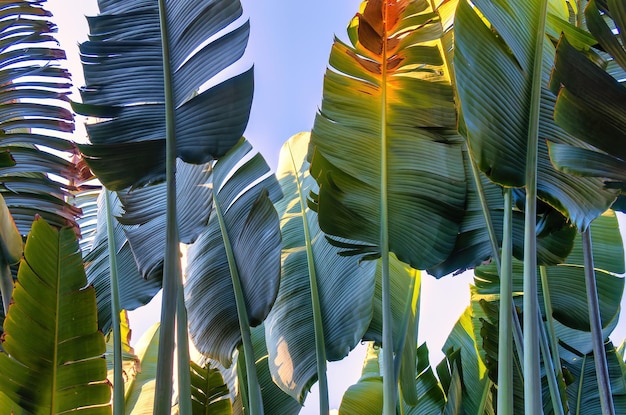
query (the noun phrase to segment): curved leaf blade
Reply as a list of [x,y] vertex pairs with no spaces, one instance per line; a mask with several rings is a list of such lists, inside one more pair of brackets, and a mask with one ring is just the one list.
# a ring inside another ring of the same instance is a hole
[[[83,88],[82,97],[85,104],[74,107],[92,116],[107,116],[86,127],[92,144],[81,148],[95,173],[109,189],[120,190],[125,187],[142,185],[164,179],[165,172],[163,161],[165,150],[165,97],[163,91],[164,78],[158,3],[135,0],[123,3],[99,2],[101,14],[89,19],[90,40],[80,46],[87,85]],[[233,22],[237,22],[242,13],[240,1],[223,0],[186,0],[182,1],[165,1],[167,41],[172,52],[171,61],[167,63],[171,67],[175,112],[175,129],[177,154],[183,161],[195,164],[203,164],[222,156],[237,143],[246,127],[252,100],[253,80],[252,69],[207,89],[202,86],[222,70],[230,66],[243,55],[249,32],[249,23],[239,23],[238,27],[214,41],[206,43],[212,36]],[[144,163],[132,165],[122,150],[127,147],[143,154]]]
[[[525,185],[525,171],[528,121],[530,105],[532,62],[534,54],[534,30],[536,26],[538,5],[533,2],[481,1],[474,2],[476,10],[466,0],[459,3],[455,23],[455,70],[460,100],[470,148],[479,168],[493,181],[506,186],[521,187]],[[556,97],[547,89],[547,77],[550,71],[554,55],[554,48],[546,37],[543,46],[543,72],[544,84],[541,91],[541,107],[539,117],[539,133],[537,191],[539,197],[570,218],[577,227],[584,228],[596,217],[606,210],[615,198],[615,192],[601,187],[598,179],[569,176],[556,170],[550,162],[546,145],[547,139],[562,143],[574,143],[579,141],[556,125],[552,115]],[[487,26],[483,17],[492,25]]]
[[373,279],[376,263],[372,261],[359,262],[355,257],[338,256],[339,250],[326,240],[317,223],[317,214],[305,205],[309,192],[317,190],[317,185],[309,173],[309,164],[306,160],[309,138],[309,133],[301,133],[290,138],[281,149],[277,176],[285,196],[275,206],[281,219],[282,249],[282,271],[280,287],[276,301],[265,322],[269,367],[275,382],[287,393],[302,403],[310,387],[317,378],[315,335],[313,316],[310,272],[314,272],[319,294],[326,358],[331,361],[342,359],[358,344],[370,321],[372,314]]
[[225,366],[229,366],[234,352],[241,340],[234,293],[226,249],[233,252],[242,287],[251,326],[255,326],[264,321],[277,295],[280,273],[280,234],[278,218],[271,201],[278,199],[281,195],[278,183],[260,154],[253,152],[250,144],[244,139],[213,167],[213,187],[214,197],[224,213],[225,229],[231,241],[231,246],[226,247],[222,238],[222,232],[216,213],[211,216],[207,229],[189,249],[185,296],[189,314],[190,333],[199,351],[219,361]]

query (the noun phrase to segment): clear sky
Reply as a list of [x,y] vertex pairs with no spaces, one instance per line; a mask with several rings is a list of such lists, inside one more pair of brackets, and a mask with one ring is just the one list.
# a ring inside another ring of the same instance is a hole
[[[244,64],[255,63],[255,92],[250,121],[245,135],[265,157],[271,167],[276,167],[280,147],[293,134],[311,129],[315,114],[321,101],[323,77],[334,35],[345,38],[346,26],[359,8],[360,0],[320,0],[307,2],[284,0],[243,0],[244,13],[251,19],[251,36]],[[428,340],[432,363],[438,362],[443,355],[439,351],[452,326],[469,302],[468,283],[472,277],[467,273],[461,276],[444,278],[438,281],[424,274],[420,330],[420,342]],[[84,16],[97,14],[96,0],[48,0],[48,7],[55,15],[54,21],[59,25],[59,38],[69,57],[75,86],[83,86],[83,81],[76,43],[86,39],[87,29]],[[331,407],[338,407],[345,388],[356,381],[360,375],[363,352],[362,348],[344,362],[330,364],[329,379],[331,394]],[[160,314],[158,301],[130,316],[135,342]],[[316,394],[312,392],[301,415],[318,414]],[[626,336],[625,325],[622,321],[614,338],[619,344]],[[76,137],[77,141],[84,135],[84,130],[78,129]]]

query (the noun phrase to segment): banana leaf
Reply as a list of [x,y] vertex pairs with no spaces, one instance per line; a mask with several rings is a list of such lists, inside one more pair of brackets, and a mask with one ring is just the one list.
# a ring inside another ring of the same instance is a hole
[[[241,336],[230,266],[235,266],[239,275],[251,326],[256,326],[264,321],[276,298],[280,275],[280,232],[278,218],[271,201],[279,199],[282,195],[278,182],[260,154],[253,151],[251,144],[243,140],[214,166],[212,177],[214,204],[208,227],[189,248],[185,300],[188,309],[190,334],[198,350],[226,366],[230,365],[235,350],[241,342]],[[219,203],[223,216],[217,213],[215,203]],[[224,233],[228,235],[228,240],[222,238]],[[230,263],[230,254],[235,263]]]
[[[320,315],[323,331],[322,343],[325,349],[326,359],[330,361],[341,360],[359,343],[372,317],[373,280],[376,263],[372,261],[359,262],[355,257],[338,256],[340,249],[330,244],[319,229],[316,213],[306,206],[309,192],[317,190],[317,185],[309,173],[309,164],[306,160],[309,138],[308,132],[291,137],[282,147],[277,176],[285,196],[275,206],[281,219],[282,249],[282,271],[280,287],[276,301],[265,323],[268,353],[268,364],[274,380],[287,393],[302,403],[310,387],[317,378],[316,353],[313,301],[319,301]],[[314,280],[318,296],[313,296],[311,286]]]
[[3,346],[4,352],[0,354],[0,389],[8,399],[0,399],[0,412],[5,413],[24,411],[28,413],[59,413],[88,408],[90,414],[110,414],[111,389],[107,379],[106,361],[102,357],[105,351],[104,337],[97,327],[96,302],[95,289],[87,284],[75,233],[70,227],[56,231],[42,219],[36,219],[25,245],[24,256],[18,272],[18,279],[4,324]]
[[325,78],[322,106],[316,117],[311,137],[311,173],[319,184],[319,193],[313,198],[321,229],[327,234],[363,242],[351,248],[353,254],[365,254],[367,258],[377,257],[388,251],[394,252],[399,259],[417,269],[428,268],[446,259],[453,248],[465,204],[465,175],[462,157],[462,141],[456,133],[456,116],[452,83],[441,51],[436,44],[443,34],[440,18],[426,1],[365,2],[349,27],[350,45],[336,39],[333,45]]
[[[241,20],[242,9],[239,1],[207,0],[164,1],[164,23],[161,31],[158,0],[135,0],[120,2],[104,0],[99,2],[100,15],[88,18],[90,39],[79,46],[87,85],[80,91],[84,104],[73,103],[76,112],[99,119],[95,123],[86,125],[91,144],[79,146],[86,160],[107,189],[115,190],[160,181],[165,178],[165,105],[164,85],[171,89],[175,111],[173,128],[176,138],[176,155],[187,163],[203,164],[222,156],[238,142],[247,124],[252,99],[253,77],[251,69],[208,88],[204,87],[216,74],[229,67],[243,55],[249,34],[249,23]],[[166,41],[170,51],[167,67],[163,67],[162,38]],[[210,38],[234,22],[236,27],[207,43]]]
[[42,7],[45,1],[4,1],[0,7],[0,150],[2,161],[0,194],[4,196],[20,233],[26,236],[36,215],[43,217],[51,224],[61,228],[69,223],[78,231],[76,219],[81,212],[66,201],[78,183],[88,177],[88,172],[82,168],[79,160],[70,157],[78,152],[70,141],[60,137],[74,130],[73,116],[68,107],[70,73],[58,64],[65,59],[65,52],[59,48],[54,36],[57,27],[50,21],[51,13]]
[[[535,44],[534,40],[540,9],[538,1],[473,1],[462,0],[457,9],[455,24],[455,47],[454,64],[460,102],[470,150],[480,169],[493,181],[505,186],[521,187],[525,185],[525,172]],[[543,40],[543,51],[541,97],[538,119],[539,127],[537,186],[538,196],[570,219],[581,230],[609,207],[616,197],[616,191],[603,188],[599,179],[576,177],[557,171],[550,162],[546,140],[569,145],[581,142],[558,126],[552,118],[556,98],[548,88],[548,78],[554,58],[555,48],[546,36]],[[558,17],[569,16],[563,11],[559,12],[553,7],[550,11]],[[548,18],[547,24],[549,33],[554,22]]]

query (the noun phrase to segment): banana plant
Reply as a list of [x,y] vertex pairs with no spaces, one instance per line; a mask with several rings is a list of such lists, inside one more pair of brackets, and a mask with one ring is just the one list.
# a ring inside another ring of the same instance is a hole
[[553,33],[556,27],[563,27],[569,16],[567,4],[559,1],[515,2],[473,2],[461,1],[457,10],[455,25],[455,71],[460,102],[469,149],[479,168],[494,182],[510,187],[525,187],[526,195],[525,261],[527,274],[525,288],[524,321],[524,368],[527,403],[526,413],[536,413],[541,410],[539,367],[539,333],[537,324],[536,233],[536,195],[565,215],[580,229],[585,229],[592,220],[609,207],[616,197],[616,192],[609,189],[598,190],[598,179],[569,176],[554,169],[550,163],[545,140],[549,138],[561,142],[576,142],[575,138],[557,126],[552,119],[555,97],[549,90],[547,81],[554,55],[554,47],[546,32]]
[[61,413],[89,408],[91,414],[110,414],[111,387],[107,380],[106,362],[102,357],[106,348],[103,334],[98,330],[97,323],[95,290],[87,282],[74,230],[69,227],[56,230],[39,217],[33,224],[24,249],[24,258],[21,262],[12,302],[4,322],[3,351],[0,355],[0,413]]
[[281,240],[278,216],[272,204],[282,196],[278,182],[261,155],[253,151],[252,146],[242,138],[238,145],[214,165],[211,181],[213,209],[207,228],[189,248],[185,300],[189,313],[190,334],[198,351],[228,367],[232,362],[234,351],[240,347],[244,358],[250,414],[261,414],[263,406],[257,379],[254,352],[250,329],[264,321],[276,299],[280,278],[280,256]]
[[[183,302],[176,201],[176,157],[193,164],[204,164],[222,156],[239,141],[247,123],[252,98],[253,78],[251,69],[209,88],[204,87],[217,73],[229,67],[242,56],[248,39],[249,25],[247,20],[215,40],[210,38],[243,15],[240,1],[217,0],[153,1],[135,0],[123,3],[99,1],[100,14],[89,19],[90,40],[80,45],[86,84],[81,93],[83,104],[74,103],[75,111],[97,118],[96,122],[86,127],[92,144],[80,146],[85,159],[103,184],[110,190],[120,190],[165,180],[167,188],[163,296],[160,362],[155,413],[164,414],[170,410],[171,400],[175,318],[181,328],[178,343],[185,344],[187,337],[183,330],[187,325]],[[184,355],[179,362],[186,365],[189,359]],[[190,402],[185,402],[183,410],[187,412]],[[188,388],[188,380],[182,380],[183,387]],[[185,374],[190,371],[183,369],[180,373]],[[179,351],[188,353],[182,346]]]
[[465,174],[463,169],[462,140],[456,133],[456,117],[452,80],[444,62],[444,52],[431,42],[440,40],[443,34],[440,18],[427,1],[365,1],[348,29],[351,45],[336,39],[333,45],[325,78],[323,100],[311,134],[311,175],[318,181],[319,191],[313,198],[321,229],[328,235],[363,242],[350,244],[349,251],[369,259],[381,257],[382,263],[383,352],[385,393],[384,414],[395,413],[396,397],[390,293],[389,256],[392,251],[398,259],[417,269],[429,268],[446,259],[453,248],[465,204]]

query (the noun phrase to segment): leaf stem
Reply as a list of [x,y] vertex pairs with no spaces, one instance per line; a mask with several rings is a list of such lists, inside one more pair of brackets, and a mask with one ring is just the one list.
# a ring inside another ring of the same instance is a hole
[[170,62],[168,31],[165,0],[159,0],[159,6],[164,83],[166,143],[166,195],[167,199],[166,216],[166,239],[163,281],[163,289],[161,315],[161,323],[156,381],[154,415],[169,415],[171,411],[172,388],[173,382],[173,357],[175,346],[174,336],[175,320],[177,305],[178,290],[182,288],[182,279],[180,267],[179,239],[177,223],[176,204],[176,153],[175,120],[172,77]]
[[591,234],[590,227],[582,232],[583,251],[587,296],[591,326],[593,351],[601,405],[603,415],[614,415],[615,411],[613,401],[605,349],[604,344],[604,337],[602,331],[602,326],[594,267]]
[[548,281],[547,268],[544,266],[540,266],[540,272],[543,296],[544,300],[544,306],[546,314],[546,325],[551,355],[558,383],[561,396],[561,401],[562,409],[566,412],[568,412],[568,405],[565,393],[566,386],[564,381],[561,362],[556,333],[553,320],[553,310],[550,293],[550,287]]
[[213,200],[217,217],[219,222],[229,266],[231,276],[242,340],[247,380],[247,387],[250,409],[249,415],[263,415],[263,405],[260,387],[256,370],[256,365],[249,321],[245,300],[237,267],[223,215],[222,209],[216,195],[217,189],[213,189]]
[[[474,182],[481,206],[487,229],[489,235],[489,239],[492,251],[492,257],[496,265],[498,275],[502,278],[502,267],[499,247],[498,246],[498,239],[496,235],[491,216],[482,184],[480,173],[473,158],[468,139],[466,145],[468,150],[467,152]],[[523,336],[521,326],[515,305],[512,301],[510,304],[510,311],[512,319],[512,325],[513,339],[515,343],[518,359],[523,362]]]
[[[178,291],[178,296],[176,316],[177,319],[176,324],[177,352],[178,364],[178,390],[179,414],[192,414],[191,397],[191,376],[189,342],[188,332],[187,313],[184,298],[184,291],[181,286]],[[207,380],[209,375],[207,370]]]
[[[383,415],[395,415],[397,392],[397,384],[395,379],[394,368],[393,318],[391,310],[391,298],[390,265],[389,257],[390,253],[388,228],[389,224],[388,203],[388,172],[387,147],[388,143],[387,130],[387,91],[386,87],[387,77],[387,66],[385,62],[381,65],[382,70],[381,101],[381,140],[380,181],[381,185],[380,202],[381,225],[380,232],[380,241],[382,265],[382,277],[383,351]],[[388,2],[383,2],[382,7],[382,16],[383,30],[386,31]],[[383,59],[387,58],[387,39],[383,35],[382,48]]]
[[110,285],[111,297],[111,312],[114,360],[113,361],[114,368],[113,393],[113,415],[124,415],[125,411],[125,399],[122,360],[122,350],[120,314],[121,310],[118,280],[117,252],[114,228],[114,222],[110,199],[110,192],[104,187],[103,192],[106,213],[109,262]]
[[315,262],[315,258],[312,243],[311,234],[308,221],[306,197],[303,193],[302,184],[290,144],[289,149],[298,193],[302,217],[304,236],[306,246],[307,258],[313,315],[318,383],[320,415],[328,415],[330,410],[327,371],[327,360],[324,339],[324,331],[322,321],[322,315]]
[[530,102],[526,162],[526,196],[524,246],[524,277],[523,282],[524,296],[523,300],[524,340],[524,378],[525,414],[530,415],[537,415],[542,413],[541,378],[540,373],[539,321],[537,273],[536,232],[537,165],[538,161],[539,121],[540,113],[542,79],[543,47],[545,39],[545,24],[547,17],[547,0],[542,0],[537,15],[537,25],[535,34],[534,57],[532,72],[531,97]]
[[552,405],[555,414],[560,415],[564,415],[564,413],[560,391],[556,375],[556,369],[551,354],[547,334],[540,315],[538,315],[538,323],[540,338],[540,347],[547,379]]
[[512,309],[513,305],[512,288],[512,190],[508,187],[504,192],[504,209],[502,255],[500,271],[500,298],[498,352],[498,378],[497,401],[497,413],[504,415],[513,415],[513,339],[511,327],[513,318]]
[[4,315],[6,316],[8,312],[9,305],[12,297],[13,286],[14,282],[9,263],[4,257],[3,253],[0,251],[0,291],[2,298]]

